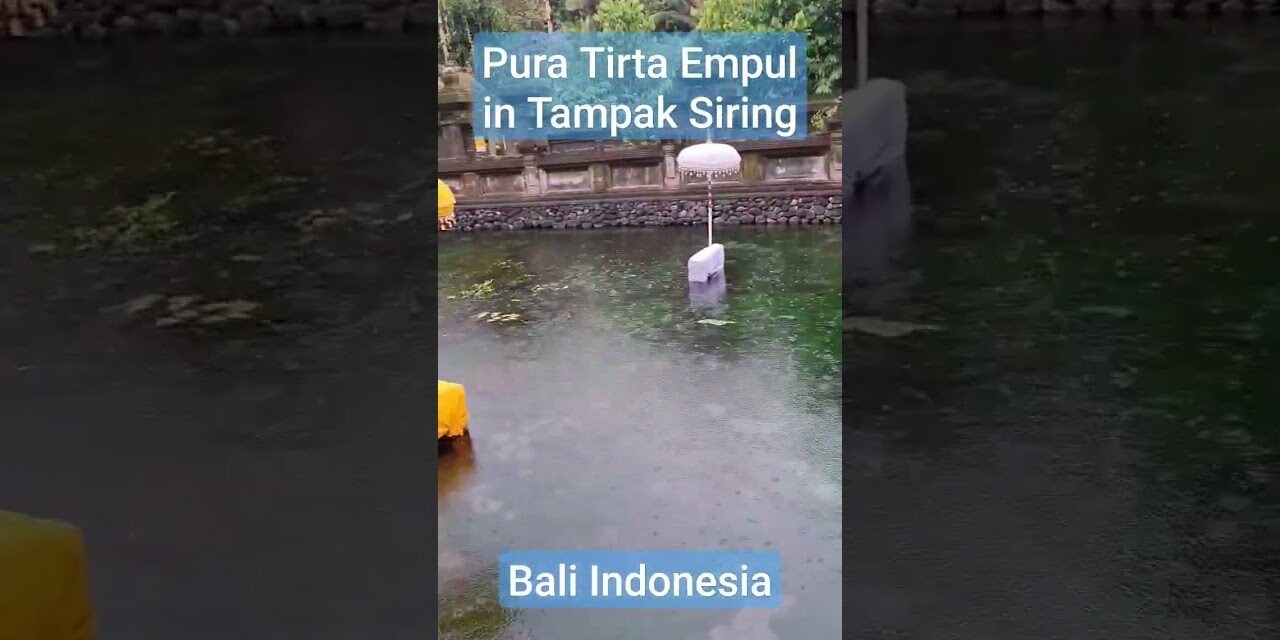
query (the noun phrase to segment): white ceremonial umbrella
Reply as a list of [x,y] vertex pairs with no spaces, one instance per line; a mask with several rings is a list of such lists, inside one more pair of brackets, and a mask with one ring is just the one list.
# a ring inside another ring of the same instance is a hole
[[741,170],[741,156],[731,145],[709,142],[691,145],[681,150],[677,157],[678,170],[683,174],[706,177],[708,190],[707,229],[708,245],[690,258],[688,265],[690,281],[704,282],[722,271],[723,267],[723,246],[713,242],[712,179],[716,177],[735,174]]

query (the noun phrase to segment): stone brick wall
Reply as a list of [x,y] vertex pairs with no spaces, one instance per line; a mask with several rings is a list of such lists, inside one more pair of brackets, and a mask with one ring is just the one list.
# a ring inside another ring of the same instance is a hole
[[[59,10],[46,24],[22,24],[21,35],[56,33],[87,40],[154,34],[197,36],[227,36],[311,30],[333,30],[387,32],[419,31],[425,34],[435,34],[435,4],[413,0],[59,0]],[[1280,0],[869,0],[871,14],[884,18],[1022,17],[1061,16],[1251,16],[1280,15]],[[0,28],[0,38],[9,33]]]
[[[413,0],[58,0],[58,10],[47,25],[26,25],[30,33],[56,33],[87,40],[154,34],[197,36],[230,36],[310,30],[331,30],[388,32],[416,31],[435,35],[435,4]],[[869,0],[872,14],[883,18],[1027,17],[1081,15],[1108,16],[1256,16],[1280,14],[1280,0]]]
[[[593,229],[613,227],[674,226],[706,225],[706,200],[613,200],[594,202],[518,206],[459,208],[456,212],[456,228],[460,231],[546,229]],[[837,225],[843,223],[842,195],[807,195],[803,196],[716,198],[713,207],[713,223],[718,226],[747,225]]]
[[1071,16],[1121,17],[1202,16],[1255,16],[1280,15],[1280,0],[869,0],[869,10],[875,16],[893,18],[1003,17],[1008,19]]
[[392,0],[60,0],[61,11],[54,27],[64,35],[89,40],[152,34],[199,36],[223,36],[285,32],[304,30],[359,30],[381,32],[420,31],[435,34],[435,4]]

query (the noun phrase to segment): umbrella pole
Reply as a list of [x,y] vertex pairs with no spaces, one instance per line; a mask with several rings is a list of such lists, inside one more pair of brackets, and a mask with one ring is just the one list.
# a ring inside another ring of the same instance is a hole
[[712,232],[713,221],[712,216],[712,177],[710,173],[708,173],[707,181],[708,193],[708,208],[707,212],[708,226],[707,232],[708,238],[708,246],[713,245]]

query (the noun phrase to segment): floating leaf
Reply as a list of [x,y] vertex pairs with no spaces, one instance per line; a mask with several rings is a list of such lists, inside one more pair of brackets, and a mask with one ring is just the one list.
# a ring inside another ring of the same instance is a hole
[[123,305],[123,309],[127,315],[133,316],[148,310],[158,302],[164,299],[164,296],[159,294],[146,294],[133,299],[127,302]]
[[465,288],[459,292],[458,297],[465,299],[475,299],[484,298],[493,295],[495,291],[492,278],[483,282]]
[[200,297],[196,295],[185,295],[181,296],[176,296],[169,298],[168,307],[171,312],[187,308]]
[[260,308],[261,304],[256,302],[245,300],[233,300],[225,303],[225,308],[228,314],[248,314]]
[[487,322],[491,323],[498,322],[513,322],[521,319],[520,314],[514,313],[485,312],[479,315],[478,318],[487,317]]

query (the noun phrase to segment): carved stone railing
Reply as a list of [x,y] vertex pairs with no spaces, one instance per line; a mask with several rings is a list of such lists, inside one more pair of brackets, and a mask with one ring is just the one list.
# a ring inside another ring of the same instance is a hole
[[[642,143],[606,142],[492,142],[478,152],[470,124],[470,105],[464,88],[445,82],[440,86],[439,177],[454,191],[460,206],[527,203],[532,198],[567,201],[630,196],[665,196],[706,191],[703,179],[691,182],[678,174],[675,159],[683,143],[667,142]],[[755,141],[731,142],[744,158],[741,174],[715,181],[723,193],[767,193],[799,189],[838,192],[842,173],[842,135],[838,113],[825,121],[829,130],[810,134],[806,139],[790,141]],[[811,114],[830,106],[830,102],[814,102],[809,107]]]

